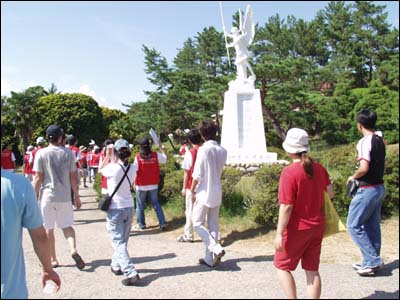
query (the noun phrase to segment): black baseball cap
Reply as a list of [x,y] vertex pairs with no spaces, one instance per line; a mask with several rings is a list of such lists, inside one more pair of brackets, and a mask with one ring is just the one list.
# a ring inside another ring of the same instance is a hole
[[46,134],[48,138],[53,139],[57,138],[62,135],[64,134],[64,132],[62,128],[58,125],[54,125],[54,124],[48,127],[46,131]]

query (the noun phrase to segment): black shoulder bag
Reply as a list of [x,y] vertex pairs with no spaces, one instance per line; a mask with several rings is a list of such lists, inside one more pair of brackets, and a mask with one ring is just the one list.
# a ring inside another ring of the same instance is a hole
[[125,171],[121,165],[119,166],[124,170],[124,174],[121,179],[114,191],[111,195],[108,195],[100,200],[98,206],[100,210],[107,212],[111,204],[111,201],[113,197],[121,185],[125,177],[128,179],[128,180],[130,184],[130,181],[127,175],[128,172],[130,168],[130,163]]

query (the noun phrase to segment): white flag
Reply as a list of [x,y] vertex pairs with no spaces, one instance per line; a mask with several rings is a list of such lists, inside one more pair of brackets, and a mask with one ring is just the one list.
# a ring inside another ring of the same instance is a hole
[[159,138],[153,128],[151,128],[149,132],[150,136],[152,137],[153,141],[154,144],[157,145],[159,144]]

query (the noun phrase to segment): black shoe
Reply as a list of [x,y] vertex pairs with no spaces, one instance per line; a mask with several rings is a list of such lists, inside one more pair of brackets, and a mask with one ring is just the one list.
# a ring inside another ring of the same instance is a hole
[[116,270],[114,270],[111,266],[111,271],[114,275],[118,276],[123,275],[123,273],[120,269]]
[[204,259],[200,258],[198,261],[200,265],[204,265],[209,267],[212,268],[212,266],[207,263]]
[[126,278],[121,281],[123,285],[127,286],[131,286],[135,284],[135,282],[137,282],[140,278],[138,274],[136,274],[136,275],[132,277]]
[[80,255],[77,253],[76,253],[72,255],[72,257],[74,260],[78,269],[81,270],[85,267],[85,263],[82,259]]

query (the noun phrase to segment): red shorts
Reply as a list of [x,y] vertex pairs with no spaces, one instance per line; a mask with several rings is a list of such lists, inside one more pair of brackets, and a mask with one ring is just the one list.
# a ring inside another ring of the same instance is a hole
[[321,248],[324,230],[324,226],[319,226],[315,228],[304,230],[292,230],[294,229],[285,230],[282,237],[282,251],[275,251],[274,262],[274,266],[279,269],[286,271],[292,271],[296,269],[301,258],[302,264],[302,269],[310,271],[318,271],[319,267]]

